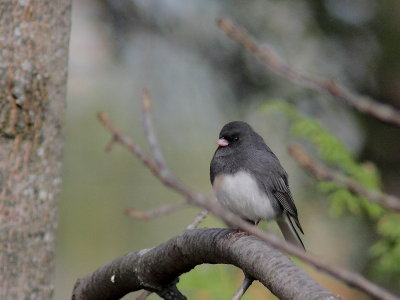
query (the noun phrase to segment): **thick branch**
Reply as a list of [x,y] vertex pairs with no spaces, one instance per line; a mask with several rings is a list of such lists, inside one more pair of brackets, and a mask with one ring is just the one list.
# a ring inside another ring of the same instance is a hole
[[93,273],[84,278],[78,280],[75,286],[72,299],[76,300],[91,299],[119,299],[128,293],[142,289],[153,291],[159,294],[175,285],[176,278],[192,269],[197,265],[205,263],[216,264],[231,264],[240,268],[250,275],[258,280],[280,299],[342,299],[328,292],[312,279],[299,267],[278,251],[253,236],[235,236],[230,229],[193,229],[185,232],[154,248],[126,254],[101,267]]
[[396,212],[400,212],[400,199],[394,196],[386,194],[368,190],[363,187],[355,181],[344,176],[334,171],[324,167],[320,165],[309,156],[300,146],[296,145],[297,146],[290,146],[289,149],[290,154],[297,160],[297,162],[307,170],[319,180],[323,180],[335,182],[345,187],[350,191],[355,194],[365,197],[371,201],[377,203],[386,208],[392,210]]
[[233,40],[258,57],[268,69],[290,81],[315,90],[322,90],[352,106],[361,112],[371,115],[379,120],[400,126],[400,111],[395,109],[388,105],[379,103],[371,98],[351,92],[334,80],[311,76],[302,71],[296,70],[287,64],[282,57],[275,53],[268,47],[264,43],[263,46],[244,30],[240,28],[228,19],[222,19],[218,21],[218,26]]

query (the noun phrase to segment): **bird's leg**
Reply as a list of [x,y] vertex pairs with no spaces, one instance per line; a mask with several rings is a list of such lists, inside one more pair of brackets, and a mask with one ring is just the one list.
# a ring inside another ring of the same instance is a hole
[[[241,285],[231,299],[232,300],[240,300],[243,296],[244,294],[253,282],[254,280],[253,278],[245,273],[244,272],[245,277]],[[248,222],[254,225],[254,226],[258,226],[260,220],[255,221],[249,220],[245,220]],[[247,232],[241,231],[244,232],[245,234],[249,234]]]
[[232,300],[240,300],[243,296],[244,294],[253,282],[254,280],[252,277],[245,274],[245,277],[241,285],[237,291],[236,292],[231,299]]

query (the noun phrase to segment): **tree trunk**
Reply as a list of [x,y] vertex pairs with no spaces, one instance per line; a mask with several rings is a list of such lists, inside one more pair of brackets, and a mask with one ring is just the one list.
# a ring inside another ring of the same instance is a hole
[[61,180],[62,149],[61,130],[65,102],[69,37],[70,29],[70,0],[5,0],[0,2],[0,299],[50,299],[53,294],[55,234],[57,226],[57,202]]

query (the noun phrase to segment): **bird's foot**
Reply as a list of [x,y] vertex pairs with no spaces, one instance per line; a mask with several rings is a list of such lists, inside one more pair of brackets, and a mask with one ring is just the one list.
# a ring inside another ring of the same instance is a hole
[[228,239],[235,238],[239,238],[250,235],[249,233],[238,228],[238,229],[233,230],[228,233],[227,233],[225,237]]

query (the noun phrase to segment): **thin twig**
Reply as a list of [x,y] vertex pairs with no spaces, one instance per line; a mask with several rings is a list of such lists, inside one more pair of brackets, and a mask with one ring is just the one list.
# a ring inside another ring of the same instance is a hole
[[164,172],[169,171],[166,165],[165,160],[158,144],[150,114],[151,102],[150,94],[148,90],[144,88],[142,95],[142,101],[143,121],[143,125],[145,136],[146,137],[152,153],[152,156],[156,164],[156,166]]
[[396,212],[400,212],[400,198],[390,195],[379,192],[369,190],[360,185],[359,183],[319,164],[313,159],[298,145],[290,145],[289,148],[289,152],[297,161],[301,165],[319,180],[323,180],[330,181],[337,183],[345,187],[350,191],[355,194],[362,196],[368,199],[372,202],[376,203],[388,209]]
[[138,300],[143,300],[148,299],[146,298],[152,294],[152,292],[145,290],[135,299]]
[[263,63],[267,67],[273,72],[293,82],[312,89],[325,91],[352,106],[361,112],[371,115],[380,120],[400,126],[400,111],[386,104],[380,103],[367,96],[359,95],[350,91],[335,81],[330,79],[326,79],[309,75],[302,71],[296,70],[288,65],[284,59],[264,44],[262,45],[243,29],[238,27],[230,20],[225,18],[218,20],[218,26],[233,40],[258,57]]
[[253,282],[254,280],[251,278],[247,276],[246,275],[241,285],[234,295],[233,296],[231,300],[240,300],[243,296],[247,290]]
[[115,144],[116,142],[114,138],[111,138],[108,144],[107,145],[106,144],[105,151],[110,152]]
[[136,155],[144,165],[149,168],[154,175],[158,173],[157,167],[156,166],[150,157],[147,156],[141,148],[137,145],[128,137],[115,129],[111,124],[108,116],[104,113],[98,113],[97,117],[103,125],[107,130],[113,133],[111,141],[114,141],[111,143],[119,143],[125,147],[131,152]]
[[322,259],[309,254],[298,248],[283,241],[273,234],[265,232],[243,220],[234,214],[226,210],[213,199],[207,199],[202,195],[192,191],[176,178],[174,176],[170,176],[171,172],[163,172],[155,166],[143,152],[139,146],[133,143],[111,124],[108,117],[104,114],[99,114],[99,118],[105,128],[114,136],[115,140],[125,147],[135,155],[150,169],[154,176],[158,178],[160,182],[184,196],[190,204],[206,209],[221,219],[228,224],[232,224],[243,230],[248,232],[266,242],[272,246],[279,249],[300,259],[304,262],[332,276],[345,282],[349,285],[357,288],[378,299],[399,300],[399,298],[355,272],[346,269],[326,262]]
[[[147,139],[149,145],[156,165],[163,177],[167,176],[172,177],[173,176],[168,169],[163,155],[158,144],[150,114],[151,102],[150,94],[148,90],[144,89],[142,96],[143,125],[145,135]],[[204,209],[186,229],[192,229],[196,228],[205,217],[208,212],[204,213]],[[145,300],[152,292],[144,291],[142,294]],[[168,209],[168,213],[169,211],[172,209]]]
[[201,210],[199,214],[194,218],[193,222],[186,227],[186,230],[189,230],[197,228],[199,225],[204,219],[208,214],[208,211],[204,209],[202,210]]
[[166,215],[170,214],[178,210],[187,206],[187,202],[179,202],[177,203],[162,205],[150,210],[141,210],[130,208],[125,211],[126,215],[132,218],[143,220],[147,220]]

